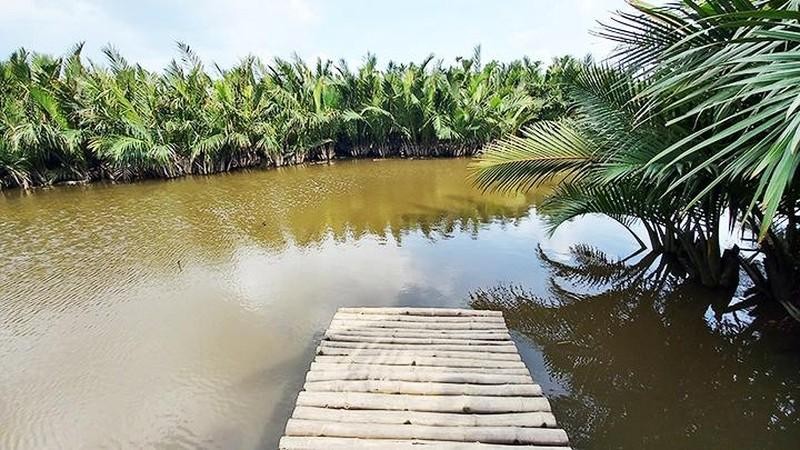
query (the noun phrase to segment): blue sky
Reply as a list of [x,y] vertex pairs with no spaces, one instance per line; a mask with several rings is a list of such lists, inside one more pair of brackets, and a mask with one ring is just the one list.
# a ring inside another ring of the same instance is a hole
[[597,28],[596,21],[608,19],[611,11],[625,7],[624,0],[392,0],[261,0],[0,0],[0,58],[20,47],[61,55],[77,42],[85,40],[87,56],[99,60],[99,49],[111,42],[129,59],[152,69],[162,68],[176,53],[175,41],[185,41],[206,60],[228,66],[250,53],[265,58],[290,56],[294,52],[305,58],[343,58],[356,65],[368,51],[376,53],[381,62],[419,60],[432,52],[449,63],[457,55],[469,55],[475,45],[481,44],[484,59],[508,60],[527,55],[545,61],[562,54],[605,56],[612,47],[609,43],[590,35],[588,30]]

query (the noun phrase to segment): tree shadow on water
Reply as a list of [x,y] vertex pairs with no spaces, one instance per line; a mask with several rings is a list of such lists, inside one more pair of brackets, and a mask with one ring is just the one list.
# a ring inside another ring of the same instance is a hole
[[715,320],[709,312],[729,294],[704,290],[671,273],[668,262],[648,253],[635,262],[613,259],[595,249],[579,245],[571,250],[570,264],[551,259],[540,249],[540,258],[551,273],[548,298],[537,297],[517,286],[500,286],[471,294],[472,308],[502,310],[511,329],[530,339],[541,350],[546,370],[568,393],[551,397],[555,414],[578,449],[793,449],[800,438],[800,413],[796,402],[800,395],[800,359],[795,352],[780,352],[750,329],[748,320]]

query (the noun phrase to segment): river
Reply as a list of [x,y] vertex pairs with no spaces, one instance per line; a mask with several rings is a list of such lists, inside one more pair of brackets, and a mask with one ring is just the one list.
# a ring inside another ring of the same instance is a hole
[[787,449],[800,442],[800,364],[795,353],[740,333],[748,325],[745,315],[714,317],[706,294],[677,282],[655,287],[647,277],[632,279],[629,267],[617,261],[638,249],[636,241],[612,221],[592,216],[569,223],[550,236],[535,208],[545,191],[521,195],[483,194],[466,181],[467,159],[356,161],[121,185],[70,186],[26,193],[19,191],[0,192],[0,448],[203,448],[274,449],[322,333],[338,306],[408,305],[503,308],[526,363],[551,399],[556,415],[579,449]]

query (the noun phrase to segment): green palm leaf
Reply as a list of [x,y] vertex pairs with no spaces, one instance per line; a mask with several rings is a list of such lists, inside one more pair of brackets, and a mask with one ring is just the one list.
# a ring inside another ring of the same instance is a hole
[[565,174],[579,177],[586,174],[596,160],[593,146],[568,120],[559,122],[539,122],[522,130],[522,136],[509,136],[488,145],[472,166],[474,182],[483,189],[514,190],[526,190],[557,175]]

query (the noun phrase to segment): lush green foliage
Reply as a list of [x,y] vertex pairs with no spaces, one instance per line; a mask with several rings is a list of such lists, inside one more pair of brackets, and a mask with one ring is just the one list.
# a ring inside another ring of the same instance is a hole
[[[649,101],[639,112],[640,116],[669,115],[669,127],[692,130],[686,137],[663,148],[654,160],[669,166],[691,168],[679,177],[668,176],[671,190],[694,182],[708,172],[715,174],[694,200],[699,200],[719,184],[747,185],[746,214],[757,212],[760,224],[760,237],[765,237],[780,208],[784,216],[797,205],[784,203],[794,200],[797,186],[794,176],[800,157],[800,117],[796,113],[800,104],[800,76],[796,68],[800,62],[800,3],[792,0],[774,1],[749,1],[734,2],[713,1],[696,4],[687,0],[684,7],[673,5],[662,8],[636,5],[642,14],[622,16],[621,27],[610,27],[605,34],[622,43],[619,56],[627,70],[640,71],[654,82],[643,95]],[[643,33],[656,28],[663,33]]]
[[586,65],[568,90],[575,116],[556,122],[534,123],[519,137],[506,138],[493,145],[477,164],[477,182],[487,187],[522,189],[557,175],[564,178],[545,206],[553,227],[581,214],[600,213],[614,217],[626,225],[636,220],[644,224],[653,249],[677,257],[683,267],[709,285],[727,284],[735,270],[737,247],[723,254],[720,244],[720,218],[727,211],[746,230],[752,230],[759,239],[757,251],[749,258],[739,258],[740,266],[751,276],[759,295],[778,301],[800,321],[800,311],[794,303],[800,291],[800,239],[798,235],[798,182],[795,174],[800,158],[800,80],[797,68],[800,61],[800,2],[792,0],[683,1],[657,7],[631,0],[632,12],[621,12],[599,33],[620,44],[609,68]]
[[276,60],[268,65],[249,57],[233,68],[207,72],[198,56],[187,46],[179,43],[180,56],[159,75],[127,61],[112,48],[106,49],[107,65],[83,61],[80,45],[61,59],[19,50],[0,64],[0,185],[39,185],[68,180],[114,179],[119,180],[147,177],[172,177],[190,173],[210,173],[257,165],[279,165],[344,156],[469,155],[496,137],[515,132],[528,121],[560,115],[564,105],[558,82],[575,63],[570,58],[558,60],[549,70],[527,59],[508,63],[481,64],[479,48],[471,58],[460,58],[455,66],[447,67],[430,57],[419,64],[389,64],[381,70],[374,56],[368,55],[363,65],[351,71],[344,62],[318,61],[312,66],[300,60]]
[[638,98],[649,86],[620,71],[587,64],[571,82],[568,92],[573,101],[572,117],[551,121],[537,122],[524,129],[521,137],[508,137],[489,145],[477,163],[476,182],[484,187],[516,190],[525,189],[556,176],[560,177],[558,185],[541,206],[552,231],[565,222],[582,215],[596,213],[610,216],[628,229],[638,220],[646,231],[653,250],[668,252],[682,260],[684,269],[709,285],[736,283],[735,271],[726,263],[732,259],[722,255],[719,248],[720,220],[728,201],[726,193],[718,190],[705,202],[690,203],[696,192],[688,188],[664,198],[669,185],[655,174],[664,172],[676,177],[681,176],[675,169],[651,162],[664,147],[683,138],[684,132],[665,127],[662,117],[651,117],[647,122],[635,123],[635,117],[641,106]]

